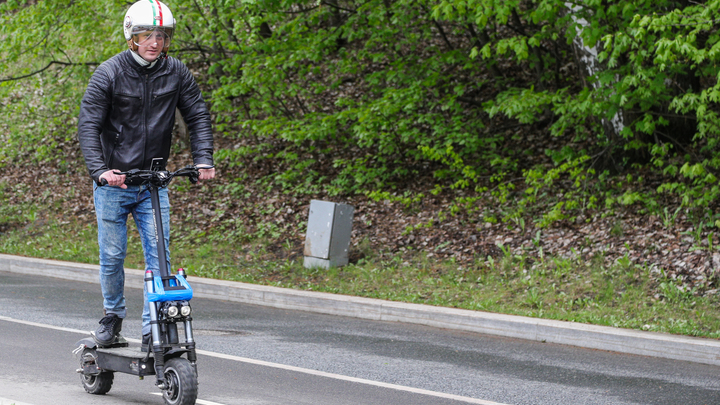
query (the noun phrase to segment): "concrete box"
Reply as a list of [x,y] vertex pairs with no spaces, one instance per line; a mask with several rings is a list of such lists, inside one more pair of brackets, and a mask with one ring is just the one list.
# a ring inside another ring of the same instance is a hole
[[354,207],[350,205],[316,200],[311,200],[304,251],[304,267],[309,268],[317,267],[326,268],[342,266],[348,264],[348,254],[351,235]]

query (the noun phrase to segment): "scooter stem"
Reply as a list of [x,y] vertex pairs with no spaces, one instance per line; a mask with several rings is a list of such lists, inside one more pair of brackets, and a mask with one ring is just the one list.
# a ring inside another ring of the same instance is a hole
[[149,184],[149,188],[152,208],[155,225],[155,233],[158,259],[158,263],[160,275],[163,282],[163,286],[167,287],[170,274],[167,261],[167,254],[165,246],[165,238],[164,234],[158,187],[153,184]]

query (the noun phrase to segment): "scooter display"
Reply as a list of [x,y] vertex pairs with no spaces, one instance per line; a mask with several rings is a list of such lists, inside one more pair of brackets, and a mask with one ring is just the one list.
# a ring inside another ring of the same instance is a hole
[[[156,375],[156,385],[162,392],[165,403],[169,405],[191,405],[196,403],[198,386],[197,361],[192,326],[192,310],[189,303],[192,298],[193,292],[185,277],[185,272],[180,268],[175,276],[169,271],[166,260],[159,260],[159,276],[154,276],[151,270],[146,270],[144,280],[150,309],[151,339],[146,352],[137,347],[131,348],[126,339],[120,336],[109,346],[99,346],[91,336],[78,342],[73,353],[79,357],[80,365],[78,369],[84,389],[91,394],[101,395],[109,392],[112,386],[115,372],[137,375],[142,380],[145,376]],[[126,182],[139,178],[149,189],[155,225],[158,257],[166,257],[160,202],[158,190],[167,186],[177,176],[187,176],[193,184],[198,181],[199,170],[191,165],[173,172],[161,170],[162,159],[154,159],[151,170],[133,170],[115,173],[126,175]],[[178,327],[184,333],[181,340],[178,332]]]

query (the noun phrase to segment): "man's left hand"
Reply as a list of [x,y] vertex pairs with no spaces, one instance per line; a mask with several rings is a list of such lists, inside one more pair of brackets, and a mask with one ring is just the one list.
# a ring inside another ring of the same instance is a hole
[[198,165],[199,175],[199,180],[210,180],[214,178],[215,176],[215,168],[207,165]]

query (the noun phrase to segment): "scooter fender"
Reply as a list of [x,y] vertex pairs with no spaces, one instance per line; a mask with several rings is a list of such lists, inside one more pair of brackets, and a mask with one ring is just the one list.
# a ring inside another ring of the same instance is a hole
[[76,350],[78,352],[80,352],[86,348],[91,349],[95,349],[98,347],[96,342],[95,341],[92,337],[88,337],[80,340],[75,344]]
[[[86,349],[89,349],[93,352],[92,357],[96,358],[97,356],[95,352],[97,345],[93,338],[83,338],[75,344],[76,348],[73,350],[73,354],[79,358],[81,358]],[[76,371],[81,374],[88,375],[98,375],[100,371],[97,366],[96,361],[89,362],[81,361],[81,368],[77,369]]]

